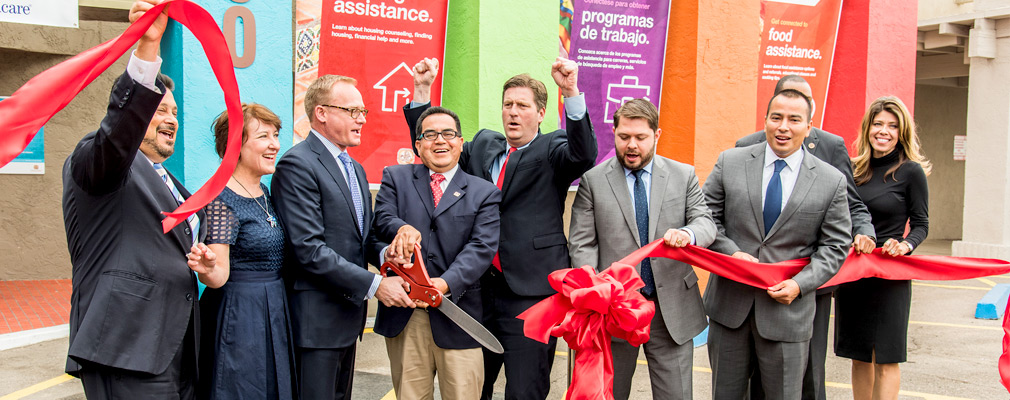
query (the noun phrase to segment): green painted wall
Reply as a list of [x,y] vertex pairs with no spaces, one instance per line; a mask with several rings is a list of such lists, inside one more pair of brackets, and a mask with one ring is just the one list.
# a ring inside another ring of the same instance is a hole
[[464,133],[468,139],[480,128],[501,130],[501,105],[502,85],[509,77],[525,72],[545,83],[549,96],[546,115],[541,127],[542,131],[549,132],[557,128],[558,115],[557,111],[558,91],[550,74],[550,68],[558,54],[558,24],[559,12],[557,3],[548,1],[533,1],[515,2],[492,0],[455,0],[450,3],[445,60],[442,64],[443,82],[443,105],[455,111],[460,115]]

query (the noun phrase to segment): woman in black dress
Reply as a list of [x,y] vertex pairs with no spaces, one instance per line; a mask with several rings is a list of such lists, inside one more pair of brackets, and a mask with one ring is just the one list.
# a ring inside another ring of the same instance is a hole
[[[928,191],[926,177],[932,167],[922,154],[914,123],[905,105],[897,97],[885,96],[874,101],[864,115],[860,134],[856,142],[858,154],[853,160],[855,181],[859,195],[870,211],[877,238],[884,254],[897,257],[908,254],[926,238],[928,230]],[[852,383],[854,399],[897,399],[900,385],[900,363],[906,361],[906,340],[911,297],[911,282],[867,278],[843,285],[835,292],[835,354],[852,360]],[[910,228],[905,236],[906,222]]]
[[[272,174],[279,149],[278,131],[281,126],[280,118],[260,104],[243,104],[244,127],[239,162],[226,187],[217,198],[207,206],[207,246],[216,254],[218,266],[225,266],[230,272],[226,283],[218,288],[208,287],[200,299],[201,343],[198,397],[208,399],[291,399],[295,397],[293,379],[293,361],[286,296],[280,270],[284,251],[283,231],[269,200],[266,186],[260,183],[262,176]],[[223,157],[230,123],[223,112],[214,125],[217,153]]]

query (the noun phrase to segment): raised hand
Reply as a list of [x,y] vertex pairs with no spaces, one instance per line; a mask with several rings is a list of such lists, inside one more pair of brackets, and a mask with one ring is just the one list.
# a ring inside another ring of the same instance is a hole
[[438,73],[439,67],[439,63],[437,59],[433,58],[424,58],[413,67],[414,89],[414,93],[413,102],[426,103],[430,101],[430,89]]
[[[155,61],[162,36],[167,26],[168,14],[162,13],[145,33],[139,42],[136,53],[137,57],[146,61]],[[133,23],[140,19],[148,10],[161,3],[166,0],[137,0],[131,7],[129,11],[129,21]]]
[[551,74],[555,82],[560,87],[563,97],[573,97],[580,94],[577,84],[578,82],[578,64],[571,60],[561,57],[557,57],[556,61],[552,64]]

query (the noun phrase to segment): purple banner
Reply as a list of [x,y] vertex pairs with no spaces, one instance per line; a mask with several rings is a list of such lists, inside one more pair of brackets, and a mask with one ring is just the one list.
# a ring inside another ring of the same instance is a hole
[[[661,92],[666,45],[670,0],[561,0],[560,34],[561,54],[579,63],[579,87],[585,94],[589,114],[596,132],[599,148],[597,163],[614,156],[613,114],[624,102],[636,98],[646,98],[658,107]],[[560,125],[565,125],[562,118]]]

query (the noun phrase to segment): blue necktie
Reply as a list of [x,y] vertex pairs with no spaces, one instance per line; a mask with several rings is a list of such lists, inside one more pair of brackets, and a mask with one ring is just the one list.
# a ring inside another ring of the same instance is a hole
[[343,152],[338,155],[338,159],[344,164],[346,173],[348,180],[348,185],[351,195],[358,223],[359,233],[363,235],[363,202],[360,187],[356,176],[356,172],[351,159],[346,152]]
[[[635,177],[634,189],[636,224],[637,224],[640,243],[644,245],[650,242],[648,234],[649,224],[649,219],[648,200],[644,182],[641,176],[645,170],[637,170],[632,173]],[[655,294],[655,284],[650,259],[646,258],[641,262],[640,269],[640,274],[645,286],[641,290],[642,294],[647,297],[653,297]]]
[[783,193],[780,173],[787,164],[784,160],[779,159],[775,161],[774,172],[770,180],[766,190],[765,201],[763,212],[765,235],[767,235],[781,213],[782,205],[782,199]]
[[[153,163],[153,168],[170,190],[177,201],[180,205],[185,201],[177,188],[169,178],[168,174],[161,163]],[[190,226],[191,234],[194,244],[197,242],[199,231],[199,219],[195,213],[186,219]]]

